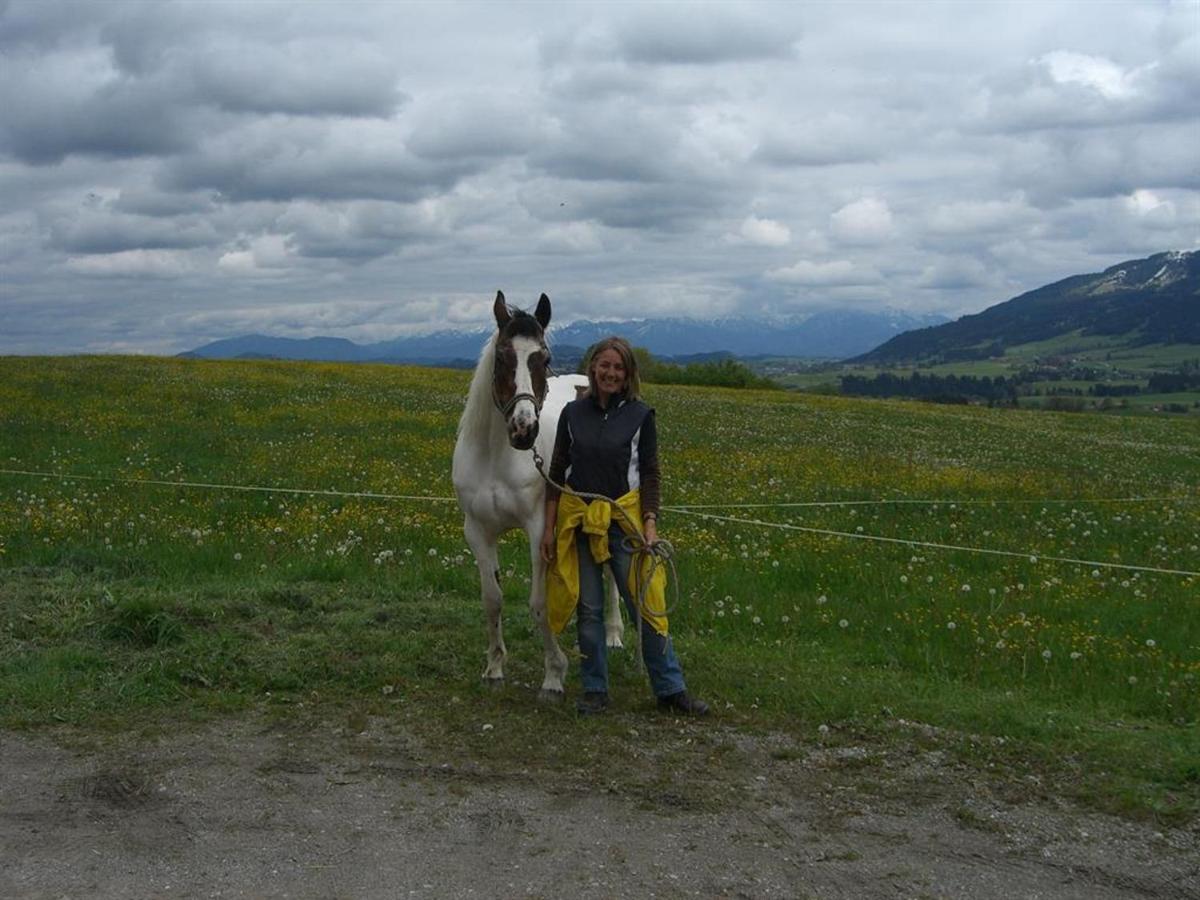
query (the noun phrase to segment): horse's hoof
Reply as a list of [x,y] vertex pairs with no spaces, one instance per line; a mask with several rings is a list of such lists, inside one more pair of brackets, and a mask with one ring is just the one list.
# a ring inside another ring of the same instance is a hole
[[563,690],[552,690],[543,688],[539,692],[538,698],[539,702],[552,705],[563,704],[565,695]]
[[485,677],[483,680],[484,686],[494,691],[497,691],[503,688],[505,684],[505,679],[502,677]]

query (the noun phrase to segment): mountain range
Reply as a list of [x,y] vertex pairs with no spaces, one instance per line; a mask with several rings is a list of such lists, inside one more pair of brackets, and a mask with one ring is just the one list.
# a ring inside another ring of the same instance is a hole
[[1123,262],[1097,273],[1069,277],[948,323],[905,332],[848,362],[875,364],[928,364],[1003,356],[1007,348],[1072,335],[1109,338],[1113,347],[1159,344],[1200,344],[1200,252],[1164,252],[1144,259]]
[[[764,319],[728,317],[708,320],[681,318],[655,318],[627,321],[577,321],[557,327],[552,321],[548,338],[560,368],[570,360],[581,358],[586,347],[615,332],[658,357],[683,361],[690,357],[728,355],[741,357],[778,356],[836,359],[862,353],[907,330],[949,321],[941,315],[914,315],[894,310],[871,312],[846,309]],[[253,334],[213,342],[180,355],[199,358],[270,358],[321,361],[412,363],[428,365],[474,366],[490,328],[466,331],[448,330],[365,345],[334,337],[292,339]]]
[[[1105,337],[1115,346],[1182,343],[1200,345],[1200,252],[1163,252],[1143,259],[1124,262],[1097,273],[1072,276],[953,321],[938,315],[919,316],[891,309],[878,312],[844,309],[769,318],[654,318],[620,321],[577,321],[550,327],[550,343],[559,369],[575,365],[588,347],[607,334],[620,334],[660,358],[680,362],[723,356],[748,358],[777,356],[846,361],[869,364],[928,364],[1003,356],[1007,348],[1069,335]],[[407,363],[472,367],[491,328],[474,330],[448,330],[365,345],[334,337],[295,339],[250,335],[216,341],[180,355],[203,358],[270,358],[323,361]]]

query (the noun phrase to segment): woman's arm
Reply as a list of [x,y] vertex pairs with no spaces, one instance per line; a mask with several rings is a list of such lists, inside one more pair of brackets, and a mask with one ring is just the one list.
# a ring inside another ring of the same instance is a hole
[[661,486],[661,476],[658,457],[656,422],[654,410],[650,410],[642,425],[638,445],[638,461],[641,486],[639,491],[641,499],[643,537],[649,545],[657,541],[657,518],[660,508]]

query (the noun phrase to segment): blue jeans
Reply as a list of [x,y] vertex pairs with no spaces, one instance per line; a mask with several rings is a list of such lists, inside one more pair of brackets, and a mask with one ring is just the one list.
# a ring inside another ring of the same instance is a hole
[[[603,613],[604,591],[602,568],[593,559],[587,538],[581,532],[576,540],[580,577],[580,593],[577,612],[578,640],[582,655],[581,670],[582,685],[585,692],[608,692],[605,627]],[[669,636],[660,636],[648,622],[641,621],[643,659],[651,681],[652,690],[657,697],[666,697],[686,690],[683,673]],[[613,525],[608,534],[612,571],[620,594],[632,619],[637,620],[635,601],[628,589],[628,577],[632,562],[632,553],[622,546],[623,533],[618,525]]]

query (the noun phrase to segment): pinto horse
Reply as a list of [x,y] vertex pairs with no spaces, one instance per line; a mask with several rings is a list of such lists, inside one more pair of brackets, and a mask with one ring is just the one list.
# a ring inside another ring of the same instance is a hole
[[[543,292],[533,314],[508,309],[503,293],[498,291],[493,308],[497,329],[484,346],[470,386],[466,404],[459,423],[451,476],[464,518],[464,534],[477,562],[488,633],[487,659],[483,677],[491,685],[503,684],[506,651],[502,629],[502,595],[497,547],[501,534],[521,527],[528,537],[532,568],[529,600],[532,618],[543,639],[545,673],[539,697],[553,701],[563,697],[567,660],[550,628],[546,617],[545,566],[538,551],[544,527],[545,483],[533,460],[534,449],[545,460],[551,460],[560,411],[588,381],[582,375],[552,376],[545,332],[551,317],[551,302]],[[614,585],[609,585],[605,635],[609,647],[621,647],[622,622]]]

